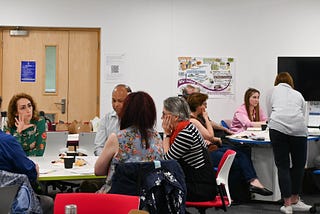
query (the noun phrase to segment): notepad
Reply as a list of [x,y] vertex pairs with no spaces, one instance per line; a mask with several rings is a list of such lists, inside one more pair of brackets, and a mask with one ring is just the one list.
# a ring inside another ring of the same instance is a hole
[[320,135],[320,129],[318,128],[308,128],[308,135],[315,136],[316,136]]
[[91,174],[89,175],[94,174],[94,169],[90,169],[86,168],[87,169],[78,168],[74,169],[75,168],[68,170],[72,173],[77,174]]
[[52,173],[56,171],[55,169],[41,169],[40,167],[39,172],[41,174],[47,174]]
[[247,131],[261,131],[261,127],[249,127],[248,126]]

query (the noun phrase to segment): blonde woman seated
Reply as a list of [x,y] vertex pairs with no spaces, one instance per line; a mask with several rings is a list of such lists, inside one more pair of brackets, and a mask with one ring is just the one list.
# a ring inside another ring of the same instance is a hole
[[246,90],[244,97],[244,104],[243,104],[239,107],[238,108],[234,114],[230,130],[237,133],[244,131],[249,127],[261,127],[262,124],[266,124],[267,118],[267,117],[260,106],[259,105],[260,92],[256,89],[252,88],[250,88]]
[[[108,175],[107,180],[107,185],[99,192],[106,192],[110,189],[111,180],[114,170],[114,166],[116,163],[139,162],[158,160],[162,160],[163,154],[162,140],[158,132],[154,129],[156,121],[156,108],[153,100],[149,94],[140,91],[131,93],[126,97],[122,110],[119,116],[120,122],[120,131],[116,133],[112,133],[107,140],[101,154],[97,160],[95,166],[95,175]],[[108,173],[110,166],[111,170],[109,174]]]

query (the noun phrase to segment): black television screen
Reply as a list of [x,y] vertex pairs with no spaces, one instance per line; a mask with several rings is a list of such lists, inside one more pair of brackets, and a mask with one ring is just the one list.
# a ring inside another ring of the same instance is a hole
[[295,89],[301,93],[306,101],[320,101],[320,83],[319,85],[320,77],[320,57],[286,57],[282,56],[278,58],[278,73],[283,72],[289,72],[292,77],[294,81],[294,85]]

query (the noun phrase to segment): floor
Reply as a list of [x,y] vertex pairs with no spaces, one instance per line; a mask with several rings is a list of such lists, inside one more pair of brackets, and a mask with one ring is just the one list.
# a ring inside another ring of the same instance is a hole
[[[227,211],[226,213],[231,214],[271,214],[280,213],[281,202],[274,202],[254,201],[250,201],[250,202],[238,204],[232,204],[229,208],[228,206]],[[320,203],[320,191],[316,193],[302,195],[301,197],[306,204],[314,205],[314,203]],[[211,208],[206,210],[206,214],[208,214],[225,213],[222,209],[216,210],[215,208]],[[51,187],[49,187],[49,196],[50,194],[53,198],[54,197],[56,193],[61,192],[58,190],[54,190],[53,191]],[[199,212],[194,208],[187,208],[187,211],[192,214],[198,214]],[[320,204],[316,206],[316,213],[320,213]],[[311,213],[309,212],[298,212],[302,214],[305,213]]]
[[[230,214],[266,214],[281,213],[280,210],[281,204],[276,202],[267,202],[257,201],[253,201],[248,203],[242,204],[233,204],[228,208],[226,213]],[[314,205],[314,203],[320,203],[320,193],[318,194],[314,194],[304,195],[301,197],[306,204]],[[225,213],[223,210],[217,210],[214,208],[209,208],[211,209],[207,209],[206,213],[208,214],[219,213]],[[193,214],[197,214],[199,212],[194,208],[187,208],[187,211]],[[316,213],[320,213],[320,206],[316,206]],[[302,214],[305,213],[311,213],[309,212],[298,212]]]

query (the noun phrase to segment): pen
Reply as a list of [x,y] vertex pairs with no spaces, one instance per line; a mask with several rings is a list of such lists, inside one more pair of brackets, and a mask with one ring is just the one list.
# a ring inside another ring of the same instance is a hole
[[43,172],[41,173],[40,171],[40,174],[47,174],[52,173],[58,170],[51,170],[49,171]]

